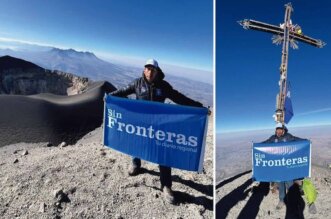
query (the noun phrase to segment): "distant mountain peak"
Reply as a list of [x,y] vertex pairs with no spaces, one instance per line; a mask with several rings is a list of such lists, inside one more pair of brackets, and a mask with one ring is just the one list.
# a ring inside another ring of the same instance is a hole
[[86,51],[85,52],[81,51],[76,51],[76,50],[71,48],[69,49],[63,49],[55,48],[55,47],[51,49],[51,52],[54,53],[61,55],[75,57],[84,57],[97,58],[94,53]]

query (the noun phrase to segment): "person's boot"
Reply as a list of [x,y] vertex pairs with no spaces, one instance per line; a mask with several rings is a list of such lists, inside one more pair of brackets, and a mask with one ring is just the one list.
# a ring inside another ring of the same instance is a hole
[[278,210],[282,209],[285,205],[286,204],[282,201],[279,201],[276,207],[276,210]]
[[165,199],[168,203],[173,204],[175,203],[175,200],[174,195],[171,189],[172,188],[170,188],[166,186],[164,186],[163,189],[163,195]]
[[130,176],[134,176],[138,175],[140,171],[140,167],[135,166],[131,166],[131,167],[128,172],[129,177]]
[[317,211],[316,207],[314,203],[313,203],[308,206],[308,210],[310,214],[316,214],[317,212]]

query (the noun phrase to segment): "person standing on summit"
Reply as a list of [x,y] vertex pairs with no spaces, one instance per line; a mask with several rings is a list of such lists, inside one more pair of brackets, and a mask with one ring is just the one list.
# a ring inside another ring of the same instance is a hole
[[[268,139],[262,142],[263,143],[268,143],[287,142],[294,141],[305,140],[298,137],[294,136],[289,133],[288,134],[288,129],[282,124],[281,123],[277,123],[276,126],[275,134],[273,135]],[[277,182],[277,184],[279,191],[279,201],[276,207],[277,210],[281,209],[285,204],[284,200],[286,195],[286,190],[290,190],[288,189],[293,185],[294,181],[292,179],[291,181],[281,182]]]
[[[109,94],[111,95],[121,97],[125,97],[131,94],[135,94],[137,100],[144,100],[160,102],[164,102],[167,97],[174,102],[181,105],[185,105],[199,107],[204,107],[201,103],[193,100],[187,97],[176,90],[172,88],[172,87],[168,82],[164,80],[165,75],[159,66],[157,61],[153,59],[147,60],[141,77],[136,79],[128,85]],[[166,166],[159,165],[160,174],[161,188],[163,192],[165,198],[168,202],[173,204],[175,200],[173,193],[171,189],[172,184],[171,173],[171,168]],[[128,173],[131,177],[140,174],[141,160],[138,158],[132,158],[132,166]]]

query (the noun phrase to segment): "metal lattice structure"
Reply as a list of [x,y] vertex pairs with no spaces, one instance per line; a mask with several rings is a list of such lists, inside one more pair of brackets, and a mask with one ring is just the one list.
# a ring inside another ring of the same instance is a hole
[[258,21],[247,19],[237,22],[245,29],[250,29],[275,34],[272,38],[273,43],[279,45],[282,43],[282,53],[280,69],[279,93],[277,96],[276,106],[275,121],[284,124],[285,112],[284,108],[287,91],[287,76],[288,62],[289,44],[294,49],[298,49],[297,41],[298,41],[314,46],[318,48],[322,48],[327,44],[321,40],[313,38],[303,34],[300,25],[293,25],[290,18],[293,11],[291,3],[285,4],[285,12],[284,23],[279,26],[269,24]]

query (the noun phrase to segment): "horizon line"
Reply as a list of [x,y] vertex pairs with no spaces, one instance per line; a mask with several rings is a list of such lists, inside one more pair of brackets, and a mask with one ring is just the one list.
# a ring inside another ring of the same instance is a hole
[[[118,60],[116,61],[120,61],[125,62],[125,59],[129,59],[139,61],[144,61],[143,57],[129,56],[124,55],[109,53],[111,52],[104,52],[96,50],[93,51],[85,48],[77,48],[61,45],[57,45],[41,42],[31,41],[5,37],[0,37],[0,42],[11,42],[30,45],[35,46],[49,47],[56,48],[64,50],[68,50],[72,49],[78,52],[88,52],[92,53],[97,56],[97,57],[106,61],[108,61],[104,59],[109,59],[114,58]],[[193,67],[185,65],[170,63],[166,61],[167,62],[164,62],[165,65],[169,65],[174,67],[178,67],[196,70],[209,72],[213,73],[213,68]]]
[[[269,130],[273,130],[274,128],[275,127],[269,128],[263,127],[265,128],[261,128],[253,129],[255,128],[241,129],[223,130],[216,130],[216,134],[223,134],[238,133],[243,132],[258,131]],[[301,125],[291,126],[291,128],[302,128],[318,126],[331,126],[331,123],[327,123],[323,124],[323,123],[321,124],[309,124]]]

